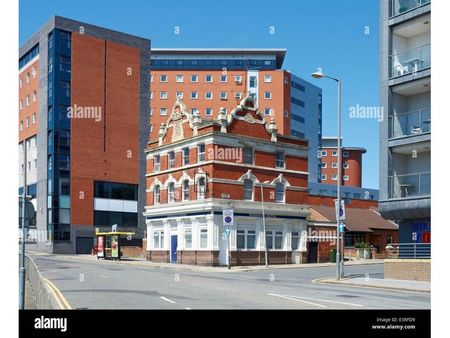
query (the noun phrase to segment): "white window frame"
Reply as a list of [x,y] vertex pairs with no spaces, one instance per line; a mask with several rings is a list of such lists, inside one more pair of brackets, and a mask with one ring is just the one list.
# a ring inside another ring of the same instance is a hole
[[161,188],[158,184],[154,186],[153,196],[154,198],[154,205],[159,205],[161,202]]
[[264,99],[269,100],[273,99],[272,98],[272,93],[269,91],[265,91],[264,94]]
[[184,81],[184,76],[179,74],[177,75],[176,76],[176,83],[183,83]]
[[[189,179],[188,181],[187,179],[183,181],[181,186],[182,190],[182,201],[189,201],[190,199],[190,192]],[[185,189],[185,185],[187,182],[187,189]],[[185,195],[185,194],[187,191],[187,199]]]
[[26,75],[26,83],[29,83],[30,79],[30,75],[29,71]]
[[26,121],[25,119],[26,123],[25,124],[26,128],[30,127],[30,122],[29,117],[26,117]]
[[26,97],[26,105],[29,106],[30,104],[30,98],[28,94]]
[[[207,249],[208,247],[208,228],[206,227],[199,227],[199,233],[198,231],[199,237],[199,246],[198,244],[199,249]],[[206,246],[202,246],[202,234],[203,234],[206,233]]]
[[[291,234],[291,250],[294,251],[300,251],[301,249],[301,231],[292,231]],[[298,238],[298,246],[297,248],[293,248],[293,246],[294,238]],[[293,235],[296,233],[298,235]]]
[[[213,98],[213,92],[205,92],[205,99],[208,100],[212,100]],[[208,94],[210,94],[210,97],[208,97]]]
[[343,151],[343,157],[348,158],[349,156],[349,152],[347,151]]
[[228,76],[226,75],[221,75],[220,78],[220,82],[223,83],[227,83],[228,81]]
[[190,82],[193,83],[198,83],[198,75],[194,74],[191,74],[190,78]]
[[242,75],[235,75],[234,77],[235,83],[239,83],[238,84],[242,83]]
[[[277,182],[275,185],[275,202],[278,203],[285,203],[286,193],[286,186],[285,184],[281,182]],[[277,186],[279,186],[282,185],[283,187],[283,196],[282,200],[277,200]]]
[[[252,74],[249,78],[249,88],[257,88],[258,86],[258,77],[253,75]],[[254,86],[251,86],[252,78],[254,78],[255,84]]]
[[[176,189],[175,184],[174,182],[170,182],[167,186],[167,203],[175,203],[176,201]],[[173,189],[171,192],[171,187],[173,187]]]
[[[163,230],[157,229],[159,230],[153,230],[152,236],[153,246],[154,249],[164,249],[164,230]],[[158,245],[156,245],[155,236],[156,238],[155,234],[157,234],[158,240]]]
[[346,162],[343,164],[343,168],[345,169],[349,169],[349,164],[350,163]]
[[[169,169],[174,168],[175,168],[175,165],[176,155],[174,151],[169,151],[167,155],[168,163],[168,167]],[[171,154],[173,154],[173,158],[171,158]]]
[[36,116],[37,116],[35,111],[32,115],[32,124],[36,124]]
[[197,100],[198,98],[198,92],[196,91],[192,91],[190,97],[192,100]]
[[327,150],[321,150],[321,157],[327,157],[328,155],[327,154]]
[[336,174],[332,174],[332,180],[337,181],[337,179],[338,175]]
[[322,169],[326,169],[327,167],[327,162],[321,162],[321,167]]
[[[281,151],[277,151],[275,154],[275,168],[279,168],[283,169],[287,166],[286,165],[285,153]],[[282,154],[282,160],[278,159],[278,154]],[[279,165],[280,163],[281,160],[282,166]]]
[[23,129],[23,121],[20,121],[19,124],[19,130],[22,131]]
[[336,162],[332,162],[332,168],[338,168],[338,163]]
[[[211,108],[205,108],[205,116],[212,116],[213,114],[213,109]],[[208,111],[209,109],[209,113]]]
[[[167,83],[168,81],[168,75],[165,74],[161,74],[160,77],[160,83]],[[165,77],[165,80],[162,79]]]
[[167,108],[160,108],[160,116],[167,116]]
[[[254,229],[250,229],[238,228],[236,231],[236,249],[239,251],[256,251],[257,249],[257,237],[256,230]],[[248,248],[248,242],[249,232],[251,232],[254,237],[254,248]],[[244,248],[239,248],[237,244],[238,242],[238,236],[242,234],[243,231],[244,241]]]
[[166,91],[161,91],[160,94],[160,99],[165,100],[169,99],[168,98],[168,92]]
[[[213,75],[207,74],[205,76],[205,82],[208,83],[212,83],[213,81]],[[208,81],[208,77],[210,77],[210,81]]]
[[19,80],[19,88],[23,88],[23,80],[21,77]]
[[229,93],[223,91],[221,92],[220,93],[220,100],[227,100],[227,96],[228,98],[227,94]]
[[343,179],[344,181],[348,181],[349,180],[349,176],[347,175],[343,175]]
[[153,99],[154,97],[154,93],[152,90],[150,94],[150,99]]
[[[265,108],[264,111],[264,115],[267,116],[271,116],[272,114],[272,108]],[[267,109],[269,112],[270,113],[267,113]]]
[[337,157],[338,155],[338,151],[337,150],[333,150],[332,152],[332,156],[333,156]]
[[191,112],[194,116],[194,114],[198,114],[199,111],[198,108],[191,108]]
[[154,79],[153,75],[151,75],[150,80],[151,83],[153,83]]
[[[193,232],[192,227],[185,227],[184,232],[184,249],[192,249],[193,247]],[[190,244],[188,247],[187,243],[186,236],[188,234],[190,234]]]
[[[250,179],[244,179],[243,184],[243,200],[248,201],[254,201],[254,197],[255,187],[254,182]],[[248,189],[246,190],[245,183],[247,182],[251,182],[251,194],[250,198],[245,198],[246,196],[246,192]]]
[[327,180],[327,175],[325,174],[321,174],[321,180]]
[[[183,166],[188,165],[189,165],[189,161],[190,151],[189,147],[184,147],[182,150],[182,160]],[[187,154],[185,154],[185,149],[187,149]]]
[[[206,198],[206,177],[202,176],[200,178],[199,176],[197,183],[196,181],[197,187],[197,200],[202,200]],[[203,192],[201,191],[200,186],[200,181],[203,179],[205,183]]]
[[271,83],[272,81],[272,76],[270,75],[264,75],[264,82],[267,83]]
[[[201,143],[197,145],[197,162],[200,163],[205,162],[206,160],[206,145],[203,143]],[[200,148],[203,147],[204,149],[204,151],[202,152],[200,152]]]
[[159,154],[158,155],[154,155],[153,158],[153,172],[156,172],[160,170],[161,164],[161,158]]
[[[285,236],[284,232],[281,230],[275,230],[271,229],[267,231],[266,232],[266,244],[267,242],[267,236],[271,236],[272,238],[272,247],[268,247],[267,245],[267,250],[274,251],[282,251],[284,246],[284,242]],[[275,248],[275,243],[276,243],[275,239],[280,236],[280,231],[281,233],[281,248]]]
[[32,101],[35,102],[36,100],[37,95],[37,91],[35,89],[32,94]]
[[176,94],[176,98],[182,100],[184,97],[184,92],[182,91],[177,91]]
[[240,92],[236,92],[234,95],[235,99],[242,99],[242,93]]
[[24,105],[23,104],[23,100],[20,100],[19,103],[19,110],[23,110]]

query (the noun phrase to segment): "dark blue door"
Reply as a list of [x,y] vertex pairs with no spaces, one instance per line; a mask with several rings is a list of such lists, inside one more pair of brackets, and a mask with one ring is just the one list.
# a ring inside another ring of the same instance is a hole
[[177,258],[177,245],[178,239],[177,235],[172,235],[171,238],[171,262],[174,263],[176,262]]

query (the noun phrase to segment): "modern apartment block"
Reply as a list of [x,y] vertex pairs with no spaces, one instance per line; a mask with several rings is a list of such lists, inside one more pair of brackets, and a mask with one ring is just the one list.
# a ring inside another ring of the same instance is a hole
[[[362,183],[362,155],[366,153],[366,149],[358,147],[342,147],[342,156],[341,185],[344,186],[361,187]],[[321,183],[326,184],[336,184],[338,180],[338,152],[337,148],[338,144],[338,137],[322,137],[322,147],[320,151],[321,165],[322,170],[321,175]]]
[[[108,229],[115,223],[121,229],[142,233],[145,223],[142,213],[145,203],[145,178],[146,162],[144,153],[148,140],[150,64],[150,41],[145,39],[56,16],[46,23],[19,48],[19,148],[21,161],[19,165],[20,194],[23,188],[24,170],[27,174],[27,192],[36,208],[35,228],[29,230],[36,243],[27,247],[58,253],[87,253],[93,248],[95,228]],[[24,150],[28,158],[24,164]]]
[[429,0],[382,0],[380,4],[381,24],[381,67],[380,71],[381,81],[381,105],[386,117],[380,126],[380,211],[383,218],[399,221],[400,243],[430,243],[430,176],[431,134],[430,88],[431,82],[430,45],[431,8]]
[[229,113],[247,95],[251,95],[265,117],[274,117],[280,134],[293,136],[308,140],[310,148],[309,165],[309,182],[316,182],[320,181],[320,163],[316,152],[320,148],[322,124],[322,90],[281,67],[287,51],[283,49],[157,49],[152,49],[151,118],[151,139],[156,140],[160,124],[165,122],[171,108],[170,103],[180,97],[193,112],[205,119],[211,119],[216,116],[220,107]]
[[[210,265],[226,265],[230,255],[233,265],[264,264],[264,249],[267,244],[269,264],[300,262],[306,257],[306,230],[308,211],[308,144],[306,140],[279,134],[274,117],[266,116],[256,107],[254,97],[246,96],[231,110],[218,109],[213,118],[205,119],[193,112],[178,98],[164,122],[158,129],[158,138],[149,142],[147,153],[147,204],[145,212],[147,223],[147,247],[149,260],[187,264]],[[223,221],[223,209],[234,209],[234,220],[228,230]]]

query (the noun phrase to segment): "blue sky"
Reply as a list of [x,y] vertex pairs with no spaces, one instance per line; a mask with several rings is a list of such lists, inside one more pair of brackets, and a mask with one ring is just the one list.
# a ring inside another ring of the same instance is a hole
[[[333,81],[312,79],[309,74],[321,66],[325,73],[342,79],[342,133],[344,145],[364,147],[369,151],[364,155],[363,172],[363,187],[378,188],[378,138],[378,123],[376,119],[357,119],[348,117],[351,106],[370,107],[379,106],[379,46],[379,0],[308,0],[229,0],[225,1],[205,0],[168,0],[164,1],[142,0],[113,1],[109,0],[82,0],[72,1],[50,0],[19,0],[19,36],[21,45],[45,22],[53,15],[59,15],[151,39],[153,47],[287,48],[287,52],[284,67],[323,89],[323,136],[336,135],[336,85]],[[175,26],[179,26],[180,34],[174,34]],[[269,34],[272,26],[275,34]]]

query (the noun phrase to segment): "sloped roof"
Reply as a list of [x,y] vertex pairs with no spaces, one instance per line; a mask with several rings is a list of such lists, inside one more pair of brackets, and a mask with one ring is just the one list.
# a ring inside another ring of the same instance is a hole
[[[398,225],[393,222],[383,219],[376,208],[366,208],[368,209],[360,208],[346,208],[345,212],[346,216],[345,224],[347,229],[350,231],[361,232],[372,232],[372,229],[398,230]],[[312,206],[308,209],[311,213],[310,218],[311,221],[327,222],[336,222],[335,208],[331,206]]]

